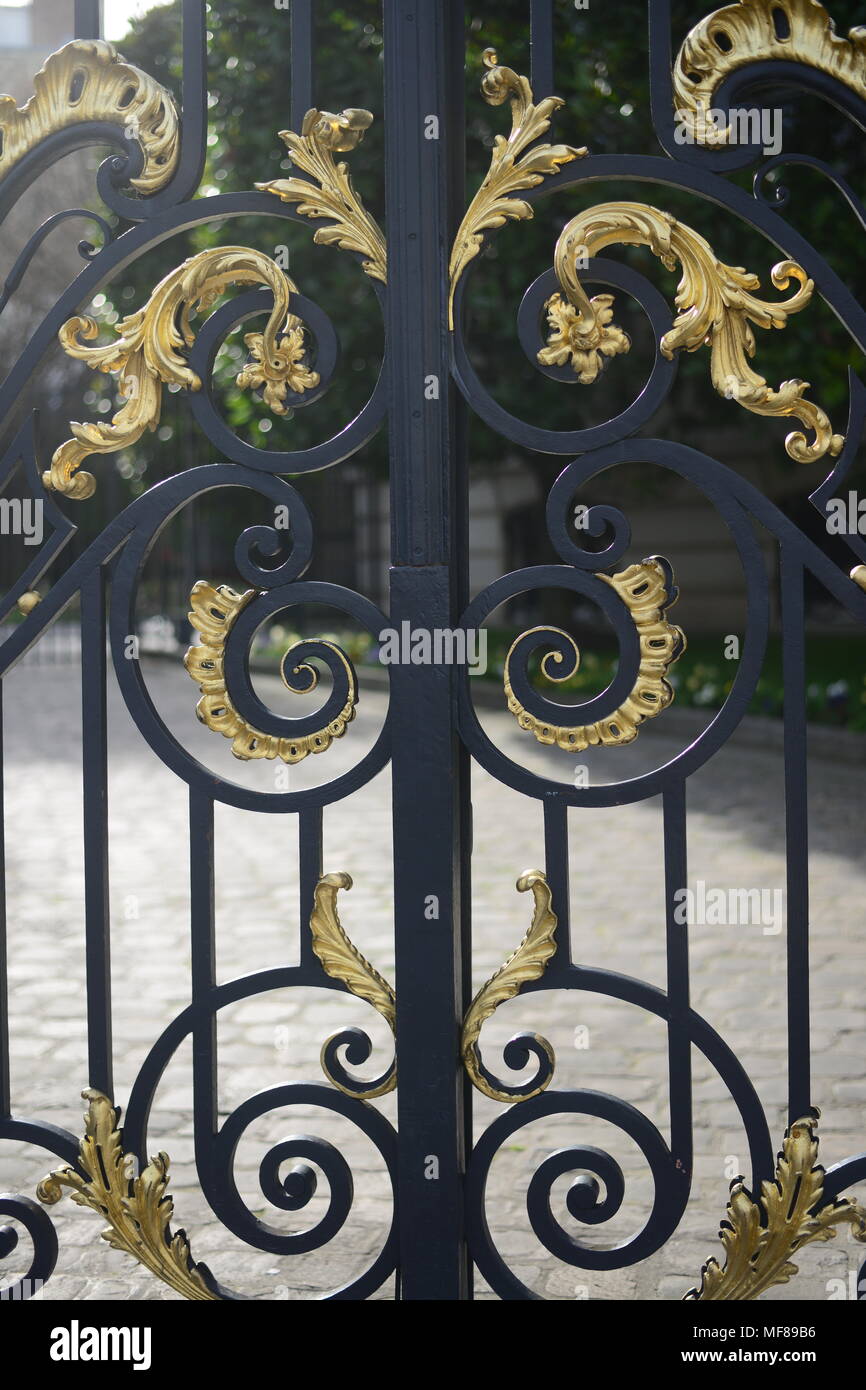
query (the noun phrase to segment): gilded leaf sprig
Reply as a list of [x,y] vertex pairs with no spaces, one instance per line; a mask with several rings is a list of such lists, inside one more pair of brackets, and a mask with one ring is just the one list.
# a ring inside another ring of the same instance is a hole
[[[393,988],[362,954],[348,936],[340,921],[337,909],[338,891],[351,889],[353,880],[347,872],[327,873],[320,878],[314,891],[314,905],[310,919],[313,948],[327,975],[343,982],[352,993],[371,1004],[385,1020],[392,1032],[396,1035],[396,996]],[[321,1049],[321,1064],[330,1081],[342,1091],[369,1099],[392,1091],[397,1085],[396,1067],[391,1068],[382,1084],[376,1088],[362,1087],[356,1092],[332,1075],[327,1062],[328,1040]]]
[[501,1004],[516,996],[524,985],[541,977],[556,949],[555,937],[557,918],[552,909],[551,891],[544,872],[530,869],[522,874],[516,885],[519,892],[531,891],[534,899],[534,911],[531,923],[519,946],[478,992],[467,1010],[461,1034],[461,1054],[464,1066],[475,1087],[489,1098],[506,1103],[527,1099],[545,1089],[552,1077],[555,1060],[553,1049],[543,1038],[536,1039],[546,1054],[550,1065],[545,1078],[537,1088],[518,1095],[496,1089],[486,1078],[482,1070],[477,1045],[483,1025]]
[[551,114],[565,103],[557,96],[545,97],[535,105],[529,80],[508,67],[499,65],[495,50],[487,48],[482,56],[486,70],[480,86],[487,104],[499,106],[507,99],[511,102],[512,128],[508,138],[496,135],[489,170],[469,206],[456,235],[449,263],[449,327],[453,329],[453,302],[457,284],[466,267],[482,250],[485,231],[501,226],[509,219],[520,220],[533,218],[533,211],[530,203],[513,195],[539,184],[563,165],[587,154],[587,148],[545,143],[528,147],[549,129]]
[[101,1235],[113,1248],[128,1253],[188,1300],[217,1301],[221,1298],[207,1267],[192,1260],[189,1240],[182,1229],[172,1233],[173,1198],[167,1194],[170,1161],[164,1151],[153,1157],[138,1176],[131,1175],[132,1158],[124,1150],[119,1112],[105,1095],[92,1089],[81,1093],[88,1104],[79,1160],[80,1172],[68,1166],[50,1173],[36,1188],[39,1200],[52,1206],[62,1198],[64,1187],[70,1190],[73,1201],[100,1214],[109,1224]]
[[387,256],[384,236],[354,188],[346,162],[335,160],[334,154],[355,149],[373,119],[372,112],[350,108],[338,114],[312,109],[304,117],[301,134],[286,130],[279,133],[293,161],[310,179],[292,177],[256,183],[258,189],[275,194],[283,201],[296,204],[298,213],[313,219],[332,223],[316,229],[313,240],[318,244],[335,245],[363,256],[363,269],[371,277],[385,283],[387,278]]
[[775,1180],[762,1182],[760,1201],[754,1201],[739,1177],[731,1185],[731,1196],[719,1236],[726,1254],[724,1268],[712,1257],[703,1266],[700,1287],[691,1289],[684,1297],[690,1301],[729,1301],[754,1299],[774,1285],[787,1283],[798,1270],[791,1257],[807,1243],[833,1239],[838,1223],[850,1223],[855,1240],[866,1241],[866,1209],[848,1198],[822,1204],[825,1171],[818,1163],[818,1142],[815,1132],[819,1112],[794,1122],[785,1134],[782,1150],[778,1157]]

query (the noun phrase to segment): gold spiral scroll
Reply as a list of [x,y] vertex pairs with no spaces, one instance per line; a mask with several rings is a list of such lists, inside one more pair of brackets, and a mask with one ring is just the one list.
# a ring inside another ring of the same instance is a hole
[[[663,557],[653,556],[611,577],[600,573],[597,577],[612,587],[626,605],[638,632],[640,644],[640,662],[635,685],[624,702],[612,713],[590,725],[574,726],[555,725],[539,719],[524,708],[514,693],[510,677],[510,662],[516,646],[527,636],[534,632],[558,633],[574,650],[574,662],[569,675],[575,675],[580,657],[579,649],[570,634],[548,627],[536,627],[519,636],[509,649],[504,668],[504,687],[509,711],[516,717],[521,728],[531,732],[539,743],[557,746],[568,751],[581,751],[590,746],[627,744],[634,739],[642,722],[661,713],[673,700],[674,692],[666,677],[671,666],[685,650],[686,640],[682,629],[668,622],[664,613],[678,598],[671,567]],[[542,659],[542,672],[552,681],[565,680],[568,676],[555,676],[549,662],[562,663],[561,653],[552,651]]]
[[550,1063],[549,1074],[535,1089],[519,1095],[495,1089],[482,1073],[477,1044],[484,1023],[502,1003],[516,996],[524,985],[541,977],[556,949],[555,937],[557,918],[552,909],[550,888],[544,873],[539,870],[526,870],[515,884],[520,892],[531,891],[535,901],[532,921],[518,948],[480,989],[467,1010],[461,1033],[461,1055],[464,1067],[476,1089],[491,1099],[506,1103],[525,1100],[542,1092],[552,1078],[556,1057],[550,1044],[542,1038],[538,1040]]
[[866,27],[851,28],[847,39],[836,34],[832,18],[819,0],[741,0],[713,11],[694,26],[682,44],[673,67],[674,102],[677,115],[694,142],[712,146],[725,146],[731,138],[730,127],[718,127],[710,116],[716,92],[736,69],[768,60],[802,63],[835,78],[866,100]]
[[122,60],[111,43],[100,40],[74,40],[50,55],[34,79],[34,95],[20,109],[11,95],[0,96],[0,180],[27,154],[56,132],[88,122],[102,121],[123,126],[144,152],[143,169],[129,182],[140,194],[151,195],[166,185],[173,175],[179,159],[179,117],[170,93],[146,73]]
[[628,338],[611,321],[611,295],[587,297],[576,268],[609,244],[646,245],[667,269],[674,270],[678,261],[683,271],[674,299],[678,312],[671,329],[660,338],[659,349],[669,360],[677,350],[695,351],[709,345],[711,382],[718,393],[757,415],[797,418],[816,434],[811,444],[800,430],[787,435],[784,445],[791,458],[804,463],[820,459],[825,454],[838,455],[844,443],[844,436],[834,433],[825,411],[804,397],[810,383],[799,379],[784,381],[776,391],[748,364],[756,347],[753,327],[784,328],[790,315],[801,311],[811,300],[814,284],[802,267],[790,260],[777,263],[770,272],[774,287],[783,291],[793,279],[799,287],[789,300],[776,304],[756,297],[760,279],[743,268],[722,263],[704,237],[671,215],[645,203],[623,202],[600,203],[572,219],[563,230],[555,247],[554,266],[563,294],[555,293],[546,303],[549,328],[547,346],[536,354],[543,365],[571,365],[581,384],[591,384],[599,374],[604,358],[628,350]]
[[[337,655],[346,675],[348,698],[338,715],[324,727],[310,734],[293,738],[260,732],[247,722],[236,709],[227,691],[224,667],[225,645],[230,631],[239,614],[256,595],[254,588],[239,594],[226,585],[215,586],[204,580],[196,582],[191,593],[190,622],[202,639],[200,644],[190,648],[184,656],[184,666],[191,678],[199,685],[202,695],[196,707],[197,718],[209,728],[232,740],[232,754],[242,760],[279,758],[289,764],[297,763],[309,755],[326,751],[334,739],[341,737],[354,717],[358,698],[357,684],[353,667],[341,649],[333,643],[319,639],[319,643]],[[316,668],[304,662],[301,666],[310,677],[309,691],[315,689],[319,678]],[[293,648],[289,648],[281,664],[283,673],[286,660]]]
[[816,1241],[825,1242],[835,1237],[837,1224],[848,1223],[856,1240],[866,1242],[866,1210],[854,1200],[842,1199],[821,1205],[826,1170],[818,1162],[818,1140],[815,1133],[818,1116],[817,1112],[792,1124],[786,1132],[773,1182],[763,1181],[759,1202],[751,1198],[740,1177],[731,1184],[731,1196],[719,1235],[726,1254],[724,1268],[712,1257],[702,1267],[700,1286],[689,1291],[684,1297],[686,1301],[745,1301],[755,1299],[772,1286],[789,1282],[799,1269],[790,1258],[806,1244]]

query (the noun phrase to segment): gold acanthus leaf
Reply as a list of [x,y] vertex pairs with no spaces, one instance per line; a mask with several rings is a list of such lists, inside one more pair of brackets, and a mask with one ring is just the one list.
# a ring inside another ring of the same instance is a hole
[[557,96],[544,97],[536,106],[529,80],[508,67],[499,65],[495,50],[487,48],[482,57],[487,70],[480,85],[487,104],[498,106],[508,99],[511,105],[512,127],[509,138],[497,134],[494,142],[490,167],[466,212],[456,235],[449,262],[449,328],[453,329],[453,302],[457,284],[469,263],[482,249],[485,231],[502,226],[508,219],[523,220],[533,218],[530,202],[513,196],[518,192],[535,187],[565,164],[587,154],[587,148],[545,143],[527,148],[549,129],[551,114],[565,103]]
[[95,490],[94,475],[79,469],[83,460],[93,453],[111,453],[134,444],[147,429],[155,430],[160,420],[163,385],[176,385],[197,392],[202,386],[185,358],[196,337],[190,323],[191,313],[206,313],[229,285],[261,284],[272,291],[274,302],[263,334],[246,336],[256,362],[242,369],[237,379],[239,387],[265,385],[265,401],[276,414],[290,415],[284,403],[287,385],[299,393],[319,383],[319,376],[298,364],[303,332],[299,318],[289,312],[290,297],[298,288],[270,257],[251,248],[234,246],[209,249],[193,256],[163,278],[142,308],[122,319],[115,327],[116,336],[109,344],[85,345],[98,336],[99,326],[92,317],[72,317],[58,332],[65,353],[103,372],[119,374],[123,405],[109,423],[70,423],[73,437],[59,446],[43,479],[45,486],[77,499],[89,498]]
[[173,176],[179,159],[179,117],[170,93],[146,73],[124,61],[111,44],[101,40],[74,40],[50,56],[34,79],[34,94],[21,109],[12,96],[0,95],[0,180],[39,143],[58,131],[87,122],[101,121],[123,126],[126,132],[140,144],[145,155],[142,171],[129,182],[140,194],[151,195],[166,185]]
[[734,71],[759,62],[771,61],[800,62],[840,81],[862,98],[866,98],[866,27],[853,28],[847,39],[836,34],[832,18],[819,0],[740,0],[708,14],[689,32],[678,53],[673,68],[674,107],[691,139],[706,146],[725,146],[733,138],[730,126],[715,123],[714,98],[722,84]]
[[[385,1020],[392,1032],[396,1035],[396,996],[392,987],[360,952],[350,939],[341,924],[337,909],[337,895],[340,889],[351,890],[353,880],[347,872],[328,873],[320,878],[314,891],[314,905],[310,919],[314,952],[329,977],[342,981],[353,994],[371,1004]],[[327,1065],[327,1041],[321,1050],[321,1065],[329,1080],[346,1094],[368,1099],[388,1093],[397,1086],[396,1067],[392,1068],[380,1087],[354,1090],[333,1076]]]
[[511,646],[505,661],[503,680],[509,711],[516,717],[521,728],[531,732],[540,744],[557,746],[567,751],[582,751],[590,746],[609,745],[619,746],[633,741],[642,722],[661,713],[674,699],[674,691],[666,678],[670,668],[687,647],[682,629],[666,620],[666,610],[676,601],[677,593],[669,563],[662,557],[653,556],[610,577],[601,573],[597,577],[609,585],[625,603],[637,630],[640,643],[640,661],[634,686],[624,702],[610,714],[589,725],[571,726],[552,724],[541,720],[526,710],[514,693],[510,676],[510,662],[516,645],[534,632],[556,633],[573,649],[571,668],[563,674],[553,673],[551,661],[560,666],[564,658],[556,651],[547,653],[541,663],[542,672],[550,681],[561,682],[575,675],[579,666],[580,652],[573,638],[565,631],[540,626],[520,635]]
[[538,1039],[550,1063],[548,1074],[535,1089],[519,1095],[495,1089],[487,1080],[482,1070],[477,1044],[484,1023],[502,1003],[516,996],[525,984],[540,978],[556,949],[555,937],[557,918],[552,909],[551,891],[544,873],[538,869],[525,871],[516,882],[517,891],[531,891],[534,899],[534,909],[531,923],[518,948],[480,989],[467,1010],[461,1033],[461,1055],[465,1069],[475,1087],[488,1098],[507,1103],[528,1099],[544,1090],[552,1078],[555,1061],[553,1049],[545,1039]]
[[374,218],[369,214],[354,187],[345,161],[335,161],[335,153],[348,152],[357,146],[373,119],[372,112],[350,108],[338,114],[312,109],[305,114],[300,135],[288,130],[279,132],[294,165],[308,175],[309,179],[292,177],[256,183],[258,189],[275,194],[284,202],[294,203],[299,213],[312,219],[329,221],[332,225],[317,228],[313,240],[318,244],[335,245],[363,256],[362,268],[370,277],[385,283],[387,279],[387,259],[385,239]]
[[854,1200],[844,1199],[821,1205],[825,1172],[818,1163],[817,1112],[792,1124],[785,1134],[782,1150],[778,1157],[775,1180],[762,1182],[760,1201],[753,1200],[740,1177],[733,1182],[727,1212],[719,1233],[726,1255],[724,1268],[712,1256],[703,1267],[700,1287],[691,1289],[683,1298],[690,1301],[729,1301],[754,1299],[774,1285],[787,1283],[799,1269],[790,1258],[803,1246],[814,1241],[828,1241],[835,1236],[838,1223],[850,1223],[855,1240],[866,1241],[866,1210]]
[[186,1299],[198,1301],[220,1301],[220,1296],[206,1267],[192,1261],[189,1241],[183,1229],[172,1233],[173,1198],[167,1194],[170,1161],[164,1151],[153,1157],[139,1175],[133,1176],[133,1157],[125,1153],[119,1113],[105,1095],[92,1089],[81,1093],[87,1102],[85,1135],[79,1147],[79,1171],[68,1166],[50,1173],[36,1188],[41,1202],[51,1205],[59,1201],[68,1187],[74,1202],[99,1213],[109,1224],[101,1236],[115,1249],[127,1252]]
[[[241,760],[278,758],[293,765],[311,754],[324,752],[335,738],[340,738],[354,717],[359,696],[354,669],[343,651],[333,643],[319,638],[319,645],[334,653],[343,667],[348,693],[346,703],[336,717],[320,730],[293,738],[268,734],[257,730],[240,715],[227,692],[224,667],[225,644],[232,627],[240,613],[256,595],[254,588],[239,594],[226,585],[215,586],[201,579],[194,585],[190,598],[189,622],[201,637],[201,643],[188,649],[184,657],[184,667],[203,693],[195,709],[199,721],[232,741],[232,754]],[[294,668],[309,678],[307,694],[315,689],[319,678],[317,669],[305,662]],[[285,666],[293,647],[289,647],[281,665],[285,684]]]
[[709,345],[711,379],[716,392],[758,415],[797,418],[816,434],[811,444],[800,430],[788,434],[784,444],[789,455],[798,462],[813,462],[827,453],[838,456],[845,438],[833,432],[825,411],[804,396],[810,383],[799,379],[784,381],[776,391],[748,364],[755,351],[754,324],[762,328],[784,328],[789,317],[809,304],[815,286],[801,266],[789,260],[775,264],[770,275],[774,286],[782,291],[794,280],[799,287],[788,300],[777,304],[758,298],[753,292],[761,287],[758,277],[742,268],[722,263],[704,237],[668,213],[643,203],[613,202],[599,204],[569,221],[556,244],[554,263],[559,284],[576,314],[565,317],[561,295],[553,295],[546,305],[552,329],[547,346],[538,353],[539,362],[563,364],[569,356],[582,383],[595,381],[604,356],[625,350],[614,335],[621,332],[610,325],[610,295],[589,299],[576,270],[589,257],[612,243],[646,246],[672,272],[678,261],[683,271],[674,300],[679,313],[658,346],[668,360],[679,350],[694,351]]

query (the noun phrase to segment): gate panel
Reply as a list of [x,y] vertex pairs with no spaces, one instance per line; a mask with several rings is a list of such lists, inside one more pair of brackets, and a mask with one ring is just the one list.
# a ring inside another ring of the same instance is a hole
[[[859,623],[866,622],[866,545],[852,533],[847,569],[743,475],[700,449],[645,433],[672,393],[678,359],[693,352],[744,431],[767,418],[794,422],[779,451],[815,472],[810,502],[822,519],[849,482],[864,424],[864,389],[852,369],[846,435],[801,378],[774,385],[761,374],[763,338],[823,296],[860,349],[866,351],[866,313],[822,253],[793,227],[763,185],[780,163],[706,121],[709,102],[725,110],[780,81],[827,96],[845,118],[866,129],[862,39],[835,35],[825,10],[810,0],[735,0],[679,38],[666,0],[648,5],[650,92],[658,155],[602,154],[555,139],[558,11],[551,0],[525,4],[531,76],[486,51],[481,92],[499,124],[484,179],[469,198],[464,185],[466,11],[460,0],[384,0],[385,233],[351,181],[351,160],[373,117],[367,110],[319,110],[314,57],[325,8],[292,0],[286,170],[265,169],[251,190],[197,198],[207,139],[204,4],[183,0],[183,103],[99,40],[99,5],[78,0],[75,43],[49,58],[28,108],[5,109],[0,152],[0,217],[65,152],[99,142],[115,148],[96,179],[109,216],[66,208],[35,231],[9,273],[3,308],[57,217],[91,217],[105,239],[37,326],[0,388],[0,491],[21,480],[46,521],[46,537],[4,595],[0,676],[42,646],[56,622],[79,605],[83,731],[83,948],[88,1058],[85,1134],[13,1105],[9,1055],[5,875],[16,826],[0,826],[0,1139],[48,1154],[39,1187],[0,1195],[0,1215],[22,1227],[34,1250],[27,1269],[4,1226],[0,1254],[16,1261],[9,1297],[31,1297],[54,1272],[59,1243],[48,1211],[67,1191],[105,1223],[110,1242],[187,1299],[244,1299],[198,1258],[174,1214],[167,1155],[149,1156],[148,1121],[162,1078],[189,1042],[196,1178],[214,1218],[253,1250],[283,1258],[331,1248],[354,1207],[356,1174],[309,1114],[346,1121],[371,1144],[393,1188],[393,1211],[366,1266],[327,1297],[368,1299],[393,1276],[399,1300],[470,1300],[475,1268],[501,1300],[539,1298],[496,1246],[492,1168],[537,1123],[565,1117],[575,1134],[566,1148],[526,1161],[525,1221],[546,1255],[580,1271],[620,1271],[659,1252],[679,1228],[689,1203],[696,1158],[692,1065],[699,1054],[726,1086],[746,1134],[750,1172],[732,1183],[719,1259],[709,1258],[686,1300],[749,1300],[788,1280],[797,1250],[844,1227],[866,1239],[866,1211],[847,1193],[866,1178],[866,1154],[854,1151],[826,1171],[819,1161],[810,1033],[806,582],[815,580]],[[783,734],[786,877],[787,1131],[776,1134],[748,1068],[690,997],[688,782],[726,746],[747,714],[766,660],[772,610],[766,544],[778,558],[784,695]],[[151,754],[188,789],[190,1000],[154,1037],[128,1095],[115,1094],[108,841],[108,654],[122,700]],[[549,620],[520,626],[494,697],[524,739],[525,763],[486,731],[467,661],[403,658],[388,667],[388,706],[380,731],[352,765],[318,783],[291,774],[348,736],[369,674],[341,640],[318,631],[291,641],[278,666],[290,697],[310,697],[323,674],[331,687],[301,712],[270,707],[256,690],[252,658],[258,632],[300,606],[328,606],[378,642],[386,632],[471,635],[485,629],[502,603],[553,589],[603,617],[617,642],[617,664],[606,690],[570,705],[545,694],[535,674],[565,680],[581,661],[575,637]],[[377,296],[386,331],[382,373],[356,417],[310,447],[274,448],[239,437],[223,417],[214,376],[219,349],[240,324],[254,323],[235,385],[279,416],[317,404],[340,369],[338,326],[278,259],[257,246],[212,244],[175,266],[107,332],[84,314],[98,291],[157,245],[189,230],[254,214],[314,235],[323,258],[351,256]],[[746,618],[741,659],[716,714],[673,756],[619,776],[617,756],[670,707],[687,637],[676,621],[677,580],[665,556],[635,554],[627,503],[578,505],[596,479],[636,463],[689,484],[724,524],[744,577]],[[194,640],[183,661],[206,737],[226,739],[244,767],[235,779],[214,770],[168,725],[149,692],[135,637],[146,562],[174,517],[206,495],[259,498],[260,521],[238,529],[232,560],[241,588],[198,573],[188,597]],[[501,332],[517,340],[533,373],[591,393],[603,369],[622,382],[617,414],[591,425],[528,422],[484,384],[467,337],[474,273],[505,222],[526,223],[545,197],[559,199],[564,219],[550,258]],[[570,888],[576,817],[650,801],[661,802],[663,889],[648,909],[665,944],[664,985],[589,962]],[[504,1047],[501,1075],[484,1053],[484,1026],[520,994],[542,1008],[555,990],[629,1005],[664,1025],[669,1124],[615,1094],[560,1084],[554,1050],[542,1031],[522,1031]],[[221,1109],[218,1022],[224,1009],[278,992],[328,989],[372,1007],[395,1037],[395,1055],[373,1079],[357,1075],[375,1049],[360,1026],[322,1036],[320,1076],[289,1076]],[[263,812],[280,863],[288,825],[297,840],[297,955],[226,981],[217,970],[215,810]],[[470,591],[468,416],[510,445],[562,463],[546,495],[545,523],[552,554]],[[540,831],[544,862],[520,874],[530,926],[473,997],[470,904],[473,768],[520,796]],[[317,537],[305,475],[328,469],[332,486],[386,423],[391,517],[389,612],[351,587],[306,577]],[[326,817],[391,765],[395,979],[362,954],[339,919],[349,873],[322,858]],[[173,388],[214,462],[197,461],[124,504],[65,568],[55,564],[111,466],[156,427]],[[28,388],[58,339],[65,355],[117,378],[120,397],[109,419],[86,418],[50,454]],[[615,1155],[582,1139],[583,1122],[604,1121],[637,1145],[654,1186],[642,1228],[618,1246],[581,1239],[567,1219],[601,1228],[622,1208],[626,1177]],[[702,233],[664,203],[686,192],[761,235],[778,264],[729,266]],[[273,1226],[242,1193],[234,1163],[251,1126],[294,1107],[310,1129],[270,1138],[257,1175],[265,1207],[299,1215],[298,1229]],[[643,308],[656,350],[647,382],[630,396],[629,338],[616,319],[626,297]],[[591,749],[610,759],[609,782],[571,781],[573,759]],[[664,294],[644,275],[642,257],[680,276],[677,290]],[[304,1225],[319,1173],[330,1190],[319,1220]],[[251,770],[264,760],[288,775],[267,791]],[[472,1114],[475,1091],[504,1108],[490,1123]],[[622,182],[649,186],[646,199],[608,197]],[[833,179],[862,227],[866,213],[851,188]],[[568,197],[592,187],[595,200],[575,214]],[[752,192],[729,177],[757,165]]]

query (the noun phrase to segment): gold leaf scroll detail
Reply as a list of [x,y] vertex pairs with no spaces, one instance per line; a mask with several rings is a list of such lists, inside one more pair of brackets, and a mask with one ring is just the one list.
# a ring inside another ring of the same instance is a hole
[[670,667],[686,649],[686,638],[681,628],[668,622],[664,613],[676,600],[677,594],[669,564],[663,557],[651,557],[613,576],[602,574],[596,576],[612,587],[626,605],[638,632],[640,644],[640,661],[636,682],[628,697],[614,712],[590,725],[568,727],[550,724],[538,719],[522,706],[513,691],[510,678],[510,661],[515,648],[523,637],[535,632],[554,632],[563,636],[574,650],[574,663],[567,675],[555,675],[550,668],[551,660],[561,665],[562,657],[557,651],[550,652],[541,660],[542,671],[550,681],[563,681],[576,673],[580,658],[579,649],[571,636],[559,629],[536,627],[516,639],[507,655],[504,668],[504,686],[509,711],[515,715],[521,728],[530,731],[538,742],[571,751],[581,751],[590,746],[627,744],[637,736],[638,726],[645,720],[656,716],[669,706],[674,697],[673,689],[666,679]]
[[361,197],[355,190],[345,161],[334,161],[335,153],[348,152],[357,146],[373,119],[371,111],[350,108],[338,114],[312,109],[305,114],[301,134],[287,130],[279,132],[294,164],[315,182],[300,178],[277,179],[255,184],[258,189],[275,194],[284,202],[295,203],[299,213],[312,219],[329,221],[332,225],[319,227],[314,234],[314,243],[332,245],[363,255],[362,267],[370,277],[385,283],[387,279],[387,257],[385,239],[375,220],[364,207]]
[[[358,699],[357,684],[353,667],[341,649],[333,643],[320,639],[320,644],[335,653],[345,670],[349,694],[343,709],[330,723],[316,732],[294,738],[272,735],[258,731],[238,713],[227,691],[224,669],[224,649],[230,631],[239,614],[256,594],[254,588],[239,594],[226,585],[215,586],[204,580],[196,581],[191,594],[189,620],[202,639],[201,644],[189,648],[184,657],[185,669],[203,693],[195,709],[198,719],[209,728],[232,740],[232,755],[242,760],[279,758],[286,763],[297,763],[310,754],[324,752],[335,738],[341,737],[354,717]],[[307,694],[317,687],[319,676],[315,666],[303,663],[294,670],[303,670],[310,678]],[[289,654],[294,648],[290,646],[281,664],[282,671]]]
[[866,100],[866,27],[852,28],[847,39],[836,34],[832,18],[819,0],[742,0],[718,9],[700,21],[685,38],[673,66],[674,101],[679,120],[694,141],[711,146],[727,145],[732,136],[731,129],[710,117],[716,92],[731,73],[748,65],[769,60],[799,62],[826,73]]
[[123,318],[114,329],[118,336],[105,345],[85,346],[98,335],[98,323],[91,317],[73,317],[60,328],[59,339],[67,354],[105,373],[118,373],[124,404],[109,423],[71,423],[73,437],[59,446],[43,479],[46,486],[79,500],[93,495],[95,477],[79,467],[91,453],[111,453],[135,443],[147,429],[155,430],[160,419],[163,385],[178,385],[197,392],[203,384],[184,357],[196,338],[189,319],[193,312],[206,313],[229,285],[261,284],[272,290],[274,301],[264,333],[245,335],[254,361],[243,368],[236,379],[240,388],[263,385],[266,404],[277,414],[291,415],[284,403],[287,388],[300,392],[318,384],[319,377],[300,363],[304,331],[299,318],[289,312],[290,297],[298,288],[270,257],[251,248],[232,246],[208,249],[192,257],[164,277],[141,309]]
[[[329,977],[342,981],[352,993],[371,1004],[385,1020],[396,1037],[396,998],[394,990],[353,944],[341,924],[337,909],[337,894],[340,889],[351,890],[353,880],[347,872],[328,873],[320,878],[314,891],[314,904],[310,919],[314,952]],[[321,1051],[321,1066],[331,1083],[347,1095],[368,1099],[388,1093],[397,1086],[396,1066],[380,1087],[355,1091],[335,1078],[328,1068],[326,1055],[327,1041]]]
[[495,1089],[488,1081],[481,1070],[477,1044],[484,1023],[502,1003],[516,996],[525,984],[540,978],[556,949],[555,937],[557,918],[552,910],[551,891],[544,873],[539,870],[527,870],[518,878],[516,886],[521,893],[531,890],[534,900],[534,909],[531,923],[518,948],[480,989],[467,1010],[461,1034],[461,1055],[464,1066],[474,1086],[487,1097],[505,1103],[528,1099],[544,1090],[552,1077],[556,1057],[550,1044],[543,1038],[538,1039],[550,1062],[549,1074],[536,1089],[517,1095]]
[[577,148],[562,144],[542,143],[525,153],[530,144],[549,129],[551,114],[565,103],[557,96],[544,97],[536,106],[529,80],[505,66],[499,66],[495,49],[487,48],[482,56],[487,70],[480,86],[487,104],[498,106],[510,99],[513,126],[508,139],[498,134],[494,141],[490,167],[466,212],[456,235],[449,263],[449,328],[453,329],[453,302],[457,284],[467,265],[482,249],[485,231],[502,226],[508,219],[523,220],[533,218],[533,209],[527,201],[513,196],[517,192],[537,186],[549,175],[557,173],[561,165],[588,154],[586,147]]
[[125,1153],[119,1113],[103,1093],[87,1089],[81,1094],[88,1103],[85,1133],[79,1148],[79,1172],[69,1166],[52,1172],[37,1186],[37,1195],[43,1203],[53,1205],[61,1199],[64,1187],[70,1189],[73,1202],[99,1213],[109,1224],[101,1236],[115,1249],[127,1252],[186,1299],[201,1301],[220,1301],[208,1267],[193,1262],[188,1238],[182,1229],[172,1233],[173,1198],[167,1194],[170,1160],[163,1151],[153,1158],[138,1176],[131,1176],[132,1156]]
[[74,40],[49,57],[34,79],[34,94],[21,109],[11,95],[0,96],[0,179],[4,178],[23,157],[53,133],[90,121],[103,121],[124,126],[140,144],[145,155],[142,171],[129,182],[143,195],[153,194],[170,181],[179,160],[178,115],[170,93],[145,72],[123,61],[112,44],[99,40]]
[[712,1256],[703,1266],[700,1287],[691,1289],[683,1298],[693,1301],[727,1301],[755,1299],[773,1285],[787,1283],[799,1269],[790,1259],[806,1243],[834,1239],[839,1222],[850,1223],[855,1240],[866,1241],[866,1209],[848,1198],[821,1205],[825,1171],[818,1163],[818,1141],[815,1133],[818,1112],[797,1121],[786,1131],[773,1182],[762,1182],[760,1201],[754,1201],[739,1178],[732,1182],[728,1208],[719,1233],[726,1255],[724,1269]]
[[790,315],[803,309],[811,299],[814,285],[801,266],[790,260],[777,263],[770,274],[775,287],[783,291],[793,279],[799,287],[789,300],[776,304],[759,299],[751,292],[761,287],[758,277],[743,268],[721,263],[704,237],[668,213],[643,203],[613,202],[599,204],[571,220],[560,235],[554,255],[556,274],[565,296],[554,294],[546,303],[551,331],[546,348],[538,352],[538,360],[545,365],[561,365],[570,360],[581,383],[594,382],[602,364],[602,355],[611,355],[611,334],[621,332],[609,326],[611,295],[589,299],[577,275],[577,262],[613,243],[646,246],[672,272],[679,261],[683,272],[676,293],[677,318],[658,346],[669,360],[677,350],[695,351],[705,344],[711,348],[711,380],[717,392],[756,414],[775,417],[794,417],[816,433],[811,445],[801,431],[790,432],[784,443],[788,454],[799,462],[813,462],[828,452],[835,457],[841,451],[845,438],[833,432],[826,412],[803,396],[810,383],[797,379],[786,381],[776,391],[748,364],[755,351],[754,324],[762,328],[784,328]]

